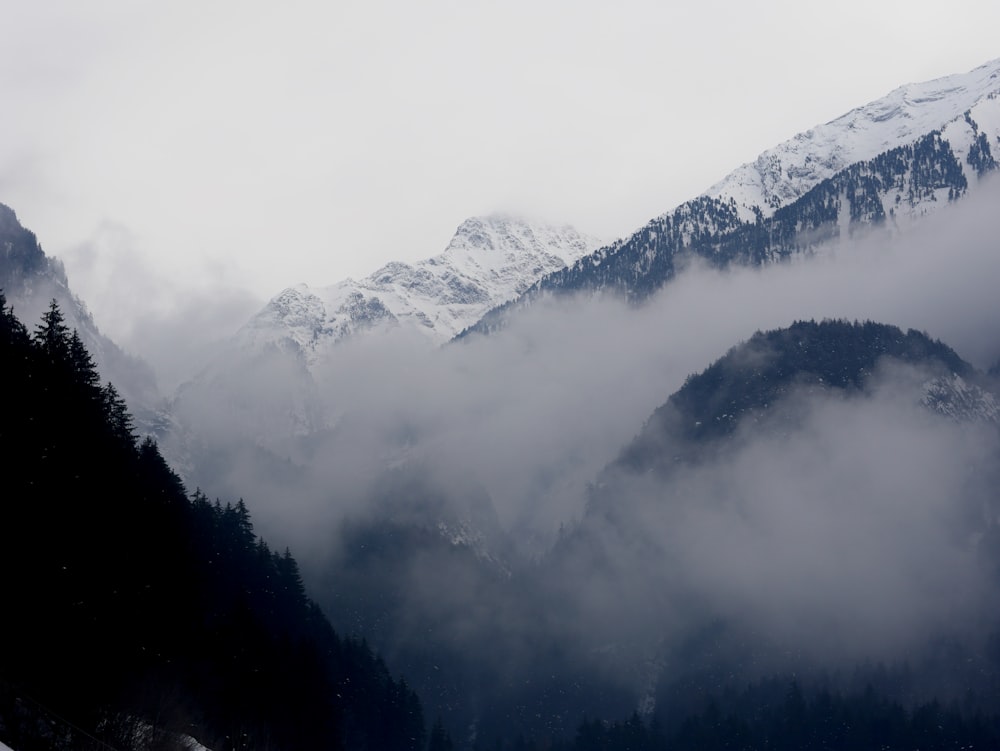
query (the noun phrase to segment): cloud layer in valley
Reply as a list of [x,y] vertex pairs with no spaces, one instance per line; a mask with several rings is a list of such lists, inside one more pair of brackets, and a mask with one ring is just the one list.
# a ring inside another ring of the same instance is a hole
[[[900,369],[883,371],[867,396],[802,399],[795,433],[747,429],[718,461],[677,474],[668,484],[632,477],[618,488],[624,516],[613,524],[586,514],[587,488],[683,381],[759,330],[783,327],[798,319],[868,319],[926,331],[983,369],[1000,355],[1000,302],[991,282],[1000,277],[997,206],[1000,183],[993,180],[962,201],[910,226],[880,229],[807,259],[760,269],[710,270],[693,263],[645,305],[634,309],[604,295],[542,300],[514,317],[495,335],[470,337],[437,350],[403,328],[353,338],[310,373],[294,351],[256,352],[225,360],[179,394],[178,417],[203,443],[188,444],[190,476],[211,495],[245,498],[262,533],[279,546],[292,545],[313,587],[329,583],[331,564],[359,551],[342,550],[341,523],[375,519],[419,524],[473,544],[481,563],[426,550],[382,570],[399,608],[381,621],[397,641],[374,641],[405,668],[404,654],[426,655],[430,627],[439,643],[461,654],[486,654],[497,681],[519,670],[589,670],[630,692],[650,696],[661,669],[680,670],[703,648],[720,660],[737,660],[750,639],[758,669],[905,657],[938,635],[976,644],[997,605],[995,561],[976,547],[996,516],[992,493],[999,468],[996,427],[956,424],[914,406],[921,378]],[[551,549],[561,529],[591,535],[587,547]],[[316,590],[337,620],[342,589]],[[689,647],[709,623],[723,630],[713,644]],[[523,580],[524,553],[543,567]],[[561,666],[538,658],[539,651],[566,657]],[[369,602],[374,584],[369,580],[358,602]]]
[[[290,359],[274,373],[242,361],[220,378],[228,396],[220,402],[209,390],[206,404],[199,403],[195,388],[181,402],[193,419],[217,437],[247,438],[303,465],[301,490],[267,486],[266,478],[232,478],[219,492],[252,487],[266,518],[267,496],[284,497],[282,516],[290,526],[310,512],[290,513],[290,495],[311,496],[316,507],[351,507],[359,502],[343,489],[361,487],[360,479],[393,462],[419,463],[434,473],[479,484],[489,493],[505,528],[547,536],[581,513],[584,487],[636,432],[652,411],[694,373],[758,330],[785,326],[798,319],[868,319],[921,330],[943,340],[983,370],[1000,356],[1000,305],[991,281],[1000,278],[1000,254],[995,253],[997,181],[962,202],[891,236],[881,230],[810,259],[759,269],[708,270],[695,266],[687,269],[648,304],[636,310],[601,296],[541,302],[513,318],[505,330],[490,337],[473,337],[436,350],[402,330],[347,341],[310,379]],[[242,418],[254,414],[255,405],[280,405],[286,428]],[[298,373],[294,386],[278,373]],[[306,440],[303,435],[331,425]],[[303,396],[303,383],[313,391]]]

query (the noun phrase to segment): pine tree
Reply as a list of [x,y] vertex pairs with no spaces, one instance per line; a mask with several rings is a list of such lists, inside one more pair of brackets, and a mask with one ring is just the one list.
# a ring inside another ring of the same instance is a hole
[[14,346],[22,348],[29,342],[29,336],[26,328],[14,314],[13,308],[7,306],[6,297],[0,290],[0,344]]
[[[4,462],[4,493],[0,495],[0,564],[4,635],[17,649],[0,649],[0,676],[39,701],[37,710],[12,705],[0,685],[0,729],[15,748],[51,748],[57,732],[59,748],[131,747],[139,721],[152,729],[171,728],[209,740],[214,748],[338,748],[349,727],[357,748],[427,748],[419,699],[401,680],[398,685],[368,648],[353,649],[339,640],[317,605],[305,596],[292,554],[274,555],[255,535],[246,504],[214,505],[198,490],[188,500],[182,483],[165,462],[151,439],[137,446],[131,414],[112,383],[99,388],[93,363],[78,335],[71,335],[54,301],[33,334],[18,321],[0,292],[0,375],[10,396],[0,420],[0,453]],[[295,596],[270,595],[276,583]],[[77,727],[48,719],[51,710]],[[83,741],[77,728],[93,737]]]
[[79,336],[78,331],[74,329],[69,339],[69,361],[72,367],[75,378],[80,385],[94,394],[97,398],[99,390],[100,378],[94,361],[92,357]]
[[58,305],[57,301],[53,298],[47,311],[42,317],[42,322],[35,328],[34,339],[51,363],[70,363],[70,341],[69,328],[65,323],[64,317]]
[[293,598],[298,606],[306,601],[306,596],[304,584],[297,563],[291,554],[289,548],[285,547],[284,555],[277,559],[281,585],[283,591]]
[[108,382],[101,390],[101,400],[105,416],[113,437],[123,445],[130,447],[134,449],[136,440],[133,420],[126,403],[112,383]]

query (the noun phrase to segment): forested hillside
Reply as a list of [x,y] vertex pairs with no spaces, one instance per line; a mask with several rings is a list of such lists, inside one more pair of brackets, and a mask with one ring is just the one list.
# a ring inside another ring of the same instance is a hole
[[395,680],[364,643],[339,638],[305,592],[295,559],[287,552],[272,551],[255,533],[244,502],[210,502],[201,492],[188,493],[149,439],[138,442],[124,402],[110,383],[101,385],[92,360],[76,332],[69,331],[55,302],[32,333],[20,322],[0,294],[0,355],[5,393],[0,435],[4,487],[0,509],[0,566],[4,609],[0,624],[0,740],[21,751],[94,748],[186,748],[183,739],[193,737],[212,749],[424,748],[426,737],[420,702],[403,680]]

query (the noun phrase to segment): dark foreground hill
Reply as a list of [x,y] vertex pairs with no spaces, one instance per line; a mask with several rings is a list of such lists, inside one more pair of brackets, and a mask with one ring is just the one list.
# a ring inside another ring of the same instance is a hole
[[245,505],[212,503],[201,493],[188,494],[151,441],[137,442],[125,404],[111,384],[100,385],[91,357],[75,332],[70,333],[55,302],[32,334],[20,323],[0,295],[0,359],[4,375],[4,405],[0,433],[4,485],[0,505],[0,740],[19,750],[181,748],[184,737],[193,737],[213,749],[419,749],[426,739],[420,702],[403,680],[395,680],[365,644],[337,637],[316,605],[306,597],[296,562],[288,551],[277,553],[255,534]]

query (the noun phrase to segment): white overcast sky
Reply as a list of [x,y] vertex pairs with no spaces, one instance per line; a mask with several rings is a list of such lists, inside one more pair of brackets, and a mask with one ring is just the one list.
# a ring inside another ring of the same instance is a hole
[[695,195],[759,152],[905,83],[963,72],[1000,55],[1000,3],[964,0],[942,3],[842,0],[838,2],[698,2],[509,0],[314,2],[77,0],[0,0],[0,196],[37,235],[48,253],[65,259],[72,284],[112,334],[151,305],[166,309],[177,289],[243,288],[263,300],[300,281],[319,286],[369,273],[388,260],[416,260],[441,252],[463,218],[495,211],[522,213],[613,239]]

